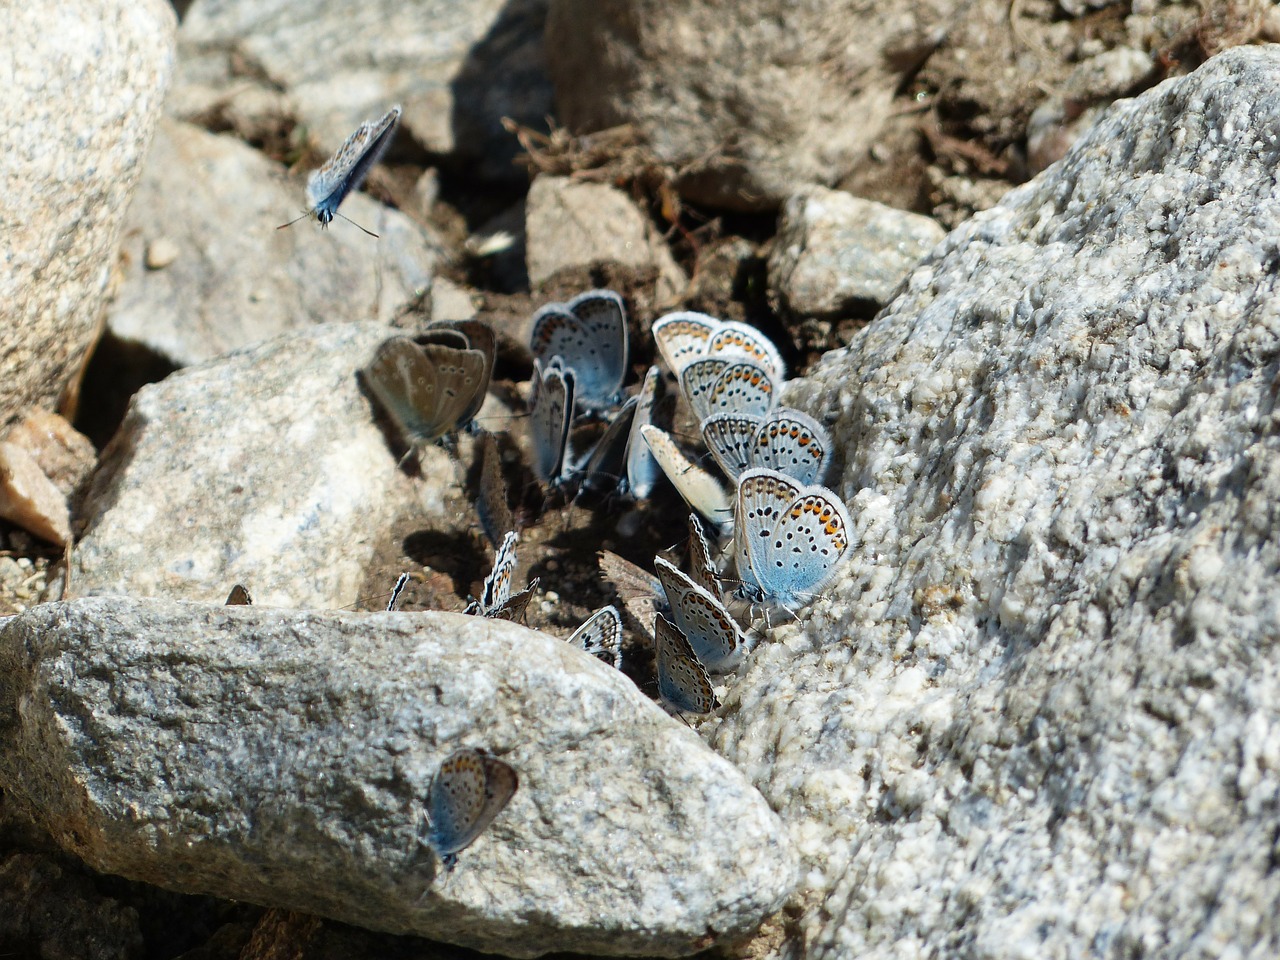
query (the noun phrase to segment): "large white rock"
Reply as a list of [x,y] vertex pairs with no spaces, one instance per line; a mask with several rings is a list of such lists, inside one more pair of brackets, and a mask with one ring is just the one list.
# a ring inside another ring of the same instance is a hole
[[[647,698],[621,673],[561,641],[510,623],[451,614],[349,614],[108,598],[38,606],[4,625],[0,645],[0,779],[11,804],[96,868],[175,889],[317,913],[376,930],[418,934],[522,958],[554,951],[679,956],[746,935],[782,905],[797,881],[794,855],[781,822],[741,774]],[[424,796],[442,758],[461,746],[485,748],[517,769],[520,786],[506,808],[448,872],[417,843]]]
[[0,99],[0,126],[5,132],[5,148],[0,156],[0,179],[5,184],[4,227],[0,241],[0,301],[3,305],[3,347],[0,351],[0,424],[16,418],[31,403],[52,408],[98,335],[100,316],[125,214],[159,114],[172,66],[174,14],[165,0],[74,0],[15,4],[7,9],[0,72],[7,93]]
[[1232,49],[1191,75],[1114,106],[1062,161],[953,233],[911,276],[903,293],[843,352],[829,356],[787,399],[830,422],[845,466],[833,481],[848,501],[860,542],[824,602],[755,652],[713,743],[759,785],[791,827],[813,884],[787,955],[851,957],[1273,956],[1280,947],[1280,477],[1280,298],[1275,295],[1280,259],[1280,48]]
[[378,409],[362,391],[356,374],[390,332],[374,323],[312,326],[173,375],[138,392],[91,485],[78,517],[86,530],[72,557],[72,589],[76,595],[109,593],[209,600],[224,598],[232,583],[247,583],[258,602],[286,606],[342,607],[364,596],[365,573],[383,541],[391,541],[400,524],[444,525],[445,497],[458,495],[458,472],[443,448],[428,447],[416,477],[397,467],[398,451],[380,427]]

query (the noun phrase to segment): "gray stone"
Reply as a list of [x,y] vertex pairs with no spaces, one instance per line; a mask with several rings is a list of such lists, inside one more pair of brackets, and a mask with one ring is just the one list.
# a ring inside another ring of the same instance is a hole
[[294,113],[326,151],[336,148],[363,121],[380,115],[395,102],[404,106],[401,137],[467,166],[472,174],[509,181],[523,179],[524,172],[512,163],[518,144],[500,125],[505,115],[527,124],[540,124],[551,111],[552,91],[546,72],[543,36],[547,0],[375,0],[355,5],[339,0],[311,3],[303,10],[283,0],[196,0],[185,17],[179,35],[180,64],[168,110],[186,120],[214,114],[238,128],[268,125],[282,113]]
[[787,401],[828,419],[844,466],[830,480],[848,501],[859,541],[825,600],[755,651],[712,744],[762,788],[799,843],[811,890],[782,955],[813,957],[1270,957],[1280,952],[1280,846],[1280,407],[1280,299],[1275,296],[1280,230],[1280,48],[1240,47],[1111,110],[1059,163],[950,235],[911,276],[904,291],[851,345],[792,386]]
[[661,302],[675,301],[688,281],[655,228],[628,196],[612,186],[543,175],[534,180],[527,197],[525,229],[526,258],[529,284],[535,290],[557,271],[611,261],[627,267],[657,272],[656,298]]
[[36,404],[52,409],[98,335],[101,313],[125,215],[167,87],[172,63],[174,15],[165,0],[71,0],[14,5],[6,14],[6,41],[0,64],[8,95],[0,98],[0,119],[6,145],[0,164],[6,195],[0,277],[0,303],[4,303],[4,345],[0,353],[0,425]]
[[457,470],[441,447],[427,448],[417,479],[397,467],[397,453],[375,420],[374,404],[362,393],[355,374],[389,332],[374,323],[310,327],[198,367],[188,368],[138,392],[114,441],[107,448],[78,520],[87,528],[72,558],[72,586],[76,595],[113,593],[221,600],[234,582],[246,583],[257,601],[269,605],[339,607],[360,599],[366,566],[399,523],[442,521],[446,496],[457,496]]
[[696,201],[739,210],[775,210],[799,183],[834,184],[864,159],[893,111],[894,94],[903,81],[903,66],[893,52],[935,46],[952,14],[967,5],[956,0],[935,0],[912,4],[834,3],[829,0],[697,0],[675,4],[660,0],[621,0],[607,4],[588,0],[552,0],[547,20],[547,43],[559,119],[579,134],[631,123],[661,162],[675,168],[682,195]]
[[796,192],[784,204],[769,264],[769,286],[790,313],[803,316],[836,317],[847,312],[854,304],[882,306],[913,267],[946,235],[935,220],[822,187],[809,187]]
[[[178,365],[193,364],[307,325],[345,320],[376,320],[387,324],[408,301],[430,288],[441,251],[436,237],[404,215],[362,194],[351,195],[342,206],[341,214],[381,236],[376,239],[340,219],[324,230],[307,218],[282,231],[275,227],[298,216],[304,206],[302,177],[286,179],[280,167],[233,137],[213,135],[191,125],[167,119],[160,124],[154,147],[128,219],[123,278],[108,315],[110,328],[120,338],[141,343]],[[178,253],[164,269],[148,269],[146,248],[159,238],[177,246]]]
[[[317,913],[372,929],[424,935],[521,958],[559,951],[678,956],[744,936],[783,904],[798,878],[783,825],[741,774],[642,694],[627,677],[558,639],[503,621],[436,613],[368,615],[107,598],[39,606],[9,623],[0,635],[0,778],[14,806],[95,868],[171,888]],[[441,759],[462,746],[485,748],[514,766],[521,780],[512,801],[447,874],[417,842],[423,798]]]

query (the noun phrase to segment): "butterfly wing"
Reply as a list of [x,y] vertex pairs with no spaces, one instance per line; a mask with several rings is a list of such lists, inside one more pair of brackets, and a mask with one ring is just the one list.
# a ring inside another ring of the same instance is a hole
[[508,602],[511,596],[511,586],[517,562],[516,549],[519,535],[514,531],[510,531],[505,536],[496,553],[493,569],[484,581],[480,599],[480,613],[485,616],[491,616],[499,608]]
[[617,609],[611,605],[602,608],[590,616],[568,639],[569,643],[611,664],[620,670],[622,661],[622,624],[621,617]]
[[449,321],[435,321],[428,328],[428,332],[436,330],[453,330],[465,338],[465,347],[479,352],[485,360],[478,387],[471,402],[458,417],[459,425],[466,425],[472,421],[482,405],[488,391],[496,354],[496,335],[493,329],[488,323],[475,319]]
[[432,344],[420,348],[435,368],[436,389],[435,410],[430,422],[431,440],[465,427],[469,422],[469,410],[477,409],[487,387],[485,372],[489,362],[481,351],[472,349],[461,350]]
[[574,370],[562,368],[559,363],[553,361],[544,369],[540,361],[535,360],[529,420],[534,459],[533,468],[540,481],[553,486],[562,482],[573,403]]
[[505,532],[515,528],[514,517],[507,501],[507,490],[502,471],[501,454],[497,441],[492,434],[484,433],[481,438],[481,470],[477,511],[481,526],[491,543],[498,547],[501,543]]
[[813,418],[799,411],[781,408],[765,420],[756,436],[751,458],[751,466],[765,467],[781,472],[803,485],[815,484],[821,480],[829,463],[828,454],[831,444],[827,431]]
[[624,304],[620,296],[608,290],[593,290],[576,296],[566,304],[554,303],[545,305],[533,315],[530,346],[534,356],[545,364],[559,356],[565,366],[575,371],[576,383],[575,402],[588,409],[600,409],[616,402],[626,373],[627,349],[627,333]]
[[388,339],[378,346],[371,362],[361,372],[364,380],[380,405],[387,413],[406,441],[416,448],[422,447],[436,438],[434,431],[437,391],[436,370],[421,348],[409,337],[397,336]]
[[679,712],[705,714],[717,708],[719,703],[705,668],[695,655],[688,641],[672,623],[659,615],[654,624],[657,676],[659,693],[663,701]]
[[701,423],[701,432],[705,445],[721,468],[730,479],[736,481],[742,473],[754,466],[753,457],[757,432],[764,421],[757,416],[734,413],[717,413]]
[[764,583],[756,571],[756,557],[766,557],[767,545],[774,541],[782,515],[800,494],[800,488],[777,471],[755,468],[744,473],[738,483],[734,529],[734,555],[740,584],[737,594],[753,601],[763,600]]
[[524,620],[526,610],[540,582],[540,578],[534,578],[524,589],[514,594],[506,601],[490,614],[493,618],[506,620],[514,622],[520,622]]
[[651,366],[645,375],[628,435],[625,459],[625,470],[628,493],[636,500],[645,500],[650,496],[660,474],[660,469],[649,448],[641,436],[641,428],[647,424],[652,424],[661,384],[661,375],[657,366]]
[[705,400],[707,412],[702,419],[706,419],[716,413],[727,412],[764,417],[772,411],[778,400],[774,382],[766,370],[747,360],[728,364],[713,385]]
[[713,414],[711,397],[716,385],[730,364],[722,358],[700,358],[692,360],[686,364],[679,376],[681,391],[694,415],[699,424]]
[[690,538],[690,552],[692,579],[723,605],[724,597],[716,566],[712,559],[710,545],[701,522],[696,512],[690,512],[688,519],[688,526]]
[[679,378],[683,370],[689,363],[706,355],[706,348],[714,332],[721,322],[706,314],[688,311],[665,314],[652,324],[652,336],[668,369]]
[[726,321],[719,324],[706,344],[705,356],[729,359],[745,359],[765,369],[776,383],[785,380],[786,367],[775,345],[757,329],[747,324],[734,321]]
[[596,494],[604,494],[625,488],[625,469],[626,443],[631,430],[638,401],[633,397],[628,400],[593,447],[582,470],[581,489]]
[[726,527],[732,520],[732,507],[728,496],[718,480],[710,473],[690,461],[666,432],[650,424],[641,429],[642,436],[660,467],[687,504],[719,527]]
[[468,847],[505,807],[518,788],[518,775],[509,765],[478,750],[466,749],[456,751],[443,761],[430,786],[427,799],[427,811],[430,824],[429,843],[450,868],[457,853]]
[[658,598],[663,589],[656,578],[646,570],[610,551],[601,551],[598,555],[599,568],[603,576],[613,586],[628,612],[643,629],[652,623]]
[[249,592],[245,586],[241,584],[235,584],[231,590],[225,602],[226,605],[252,605],[253,601]]
[[677,628],[683,633],[694,653],[707,669],[714,671],[727,669],[734,664],[743,646],[743,639],[739,628],[726,609],[706,591],[676,567],[661,558],[655,558],[655,569],[666,593]]

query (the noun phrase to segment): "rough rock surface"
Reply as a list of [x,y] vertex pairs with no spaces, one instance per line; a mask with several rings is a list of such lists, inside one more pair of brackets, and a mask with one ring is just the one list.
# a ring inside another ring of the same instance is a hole
[[704,0],[674,4],[661,0],[627,0],[604,4],[589,0],[552,0],[547,19],[547,41],[559,119],[579,133],[632,123],[662,161],[679,169],[681,192],[692,200],[735,209],[774,210],[801,183],[833,184],[865,157],[891,112],[891,102],[916,49],[934,44],[952,13],[966,4],[942,0],[907,5],[821,0],[756,0],[734,3]]
[[[682,955],[749,932],[784,902],[796,883],[794,858],[782,824],[741,774],[647,698],[624,675],[561,641],[510,623],[451,614],[366,614],[303,612],[104,597],[40,606],[7,623],[0,639],[0,779],[15,805],[96,868],[161,885],[326,915],[374,929],[421,934],[522,958],[552,951]],[[483,747],[517,768],[521,783],[510,804],[446,875],[433,855],[417,846],[422,799],[441,759],[461,746]]]
[[1280,49],[1237,48],[1135,100],[1119,103],[1057,165],[951,235],[912,276],[906,289],[849,348],[792,388],[789,401],[828,418],[846,463],[832,481],[848,500],[860,541],[829,594],[800,625],[756,650],[714,744],[769,796],[801,848],[811,884],[790,950],[805,957],[1030,956],[1265,957],[1280,953],[1280,576],[1280,299],[1276,293],[1280,248]]
[[37,403],[51,408],[95,338],[123,219],[168,85],[173,50],[174,12],[164,0],[74,0],[14,5],[6,19],[6,52],[0,55],[0,68],[8,93],[0,99],[0,124],[6,132],[0,173],[6,186],[5,225],[0,243],[0,303],[4,304],[5,333],[0,351],[0,424]]
[[512,163],[517,144],[500,126],[503,116],[539,126],[551,111],[551,85],[546,73],[543,34],[547,0],[376,0],[353,5],[342,0],[310,3],[302,16],[297,5],[281,0],[197,0],[186,14],[179,36],[180,66],[168,110],[188,120],[217,113],[235,124],[265,119],[289,106],[326,149],[335,149],[361,121],[381,115],[393,103],[403,104],[403,132],[427,150],[467,165],[471,173],[504,180],[522,179],[523,171]]
[[854,303],[881,305],[888,300],[897,286],[928,251],[946,235],[944,229],[931,218],[899,210],[842,192],[821,187],[809,187],[796,192],[785,203],[779,221],[779,229],[769,263],[769,284],[785,308],[795,315],[831,317],[842,314]]
[[[327,230],[307,218],[282,231],[275,228],[298,215],[303,206],[303,178],[286,178],[279,166],[232,137],[213,135],[187,123],[163,120],[127,223],[123,280],[108,313],[111,330],[120,338],[142,344],[177,365],[194,364],[305,325],[366,320],[388,323],[400,308],[432,284],[434,268],[441,255],[438,239],[403,214],[358,193],[347,198],[341,213],[380,236],[375,240],[350,223],[336,219]],[[148,249],[161,240],[176,247],[176,256],[160,269],[147,266]]]
[[389,331],[372,324],[313,326],[177,374],[139,391],[117,436],[106,450],[79,518],[87,528],[72,557],[74,595],[117,593],[220,601],[235,582],[247,583],[257,602],[285,606],[340,607],[360,598],[366,564],[397,522],[426,514],[439,522],[446,493],[458,481],[455,466],[440,447],[427,449],[417,478],[396,467],[400,450],[380,428],[372,401],[364,395],[355,375]]
[[541,176],[533,182],[526,203],[525,243],[529,285],[535,290],[559,270],[609,261],[641,270],[655,270],[660,278],[656,294],[659,300],[673,300],[682,290],[687,279],[651,223],[625,193],[609,185],[574,181],[570,178]]

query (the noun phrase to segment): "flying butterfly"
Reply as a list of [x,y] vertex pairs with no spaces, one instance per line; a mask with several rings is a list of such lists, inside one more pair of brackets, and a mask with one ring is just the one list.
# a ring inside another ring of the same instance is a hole
[[[338,208],[350,193],[359,189],[369,172],[389,146],[395,134],[402,109],[395,105],[380,120],[364,122],[325,164],[309,176],[306,187],[307,213],[277,228],[283,229],[307,217],[315,219],[325,228],[338,213]],[[356,224],[359,228],[374,237],[379,236]]]

